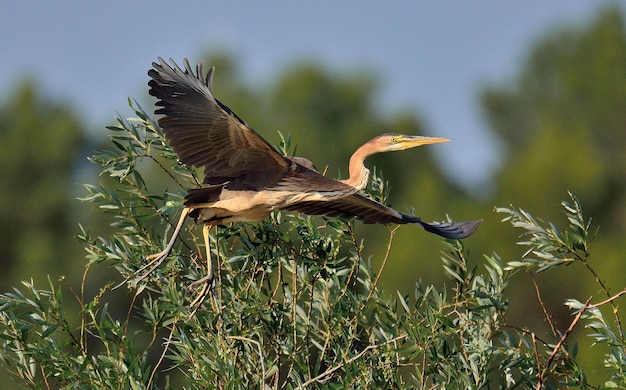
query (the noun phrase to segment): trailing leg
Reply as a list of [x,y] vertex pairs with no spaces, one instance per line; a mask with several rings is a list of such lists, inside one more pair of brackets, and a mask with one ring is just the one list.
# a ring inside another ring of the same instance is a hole
[[183,211],[176,227],[173,233],[172,237],[164,250],[156,254],[150,255],[146,257],[146,261],[148,261],[148,263],[136,272],[138,274],[142,272],[147,268],[150,268],[140,277],[135,281],[135,285],[144,279],[163,263],[164,260],[168,257],[172,250],[175,242],[178,236],[186,218],[192,210],[192,209],[185,207]]

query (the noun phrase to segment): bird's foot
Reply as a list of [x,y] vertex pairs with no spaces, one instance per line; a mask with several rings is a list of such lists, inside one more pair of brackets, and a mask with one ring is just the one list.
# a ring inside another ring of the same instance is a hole
[[169,255],[170,251],[163,251],[158,253],[150,255],[145,258],[147,264],[135,272],[135,275],[143,274],[131,283],[136,286],[145,279],[161,265]]
[[210,274],[190,284],[188,288],[191,289],[199,284],[203,284],[202,290],[190,304],[189,307],[193,309],[190,315],[190,318],[193,317],[198,310],[202,305],[210,293],[215,284],[215,280],[212,274]]

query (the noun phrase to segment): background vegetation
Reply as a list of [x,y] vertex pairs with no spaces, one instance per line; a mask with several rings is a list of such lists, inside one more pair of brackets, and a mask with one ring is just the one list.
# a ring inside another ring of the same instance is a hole
[[[349,275],[376,275],[384,258],[388,260],[377,284],[389,294],[372,293],[374,307],[395,306],[389,313],[398,313],[406,296],[406,319],[423,309],[415,284],[417,279],[441,293],[446,285],[454,299],[430,303],[458,325],[460,317],[443,309],[457,305],[459,283],[475,283],[471,270],[488,264],[494,271],[498,264],[520,259],[527,249],[514,245],[520,232],[501,223],[502,215],[493,212],[493,207],[513,204],[561,227],[568,223],[559,204],[572,190],[593,220],[592,270],[601,277],[602,288],[581,260],[568,267],[537,274],[533,266],[506,277],[505,311],[494,302],[491,311],[519,329],[531,329],[540,338],[556,343],[572,322],[572,310],[563,303],[572,298],[584,303],[591,295],[601,300],[620,291],[625,284],[621,265],[625,259],[626,202],[624,153],[626,120],[622,112],[626,98],[626,33],[623,14],[609,8],[587,26],[562,28],[539,40],[529,52],[518,73],[502,85],[485,86],[481,98],[487,124],[505,152],[488,192],[470,195],[444,175],[432,159],[428,149],[372,158],[368,165],[377,167],[391,184],[389,203],[398,208],[412,207],[427,220],[442,219],[444,211],[456,219],[486,218],[483,227],[464,244],[473,255],[461,261],[455,250],[409,226],[393,232],[393,244],[388,254],[389,227],[339,223],[327,233],[330,247],[341,246],[337,256],[356,251],[365,268],[337,277],[336,288],[347,285]],[[95,149],[110,149],[108,140],[97,146],[87,141],[79,115],[40,96],[36,85],[25,83],[10,93],[0,109],[0,135],[3,147],[0,181],[2,232],[0,243],[2,291],[10,291],[23,280],[33,280],[32,292],[42,288],[58,291],[58,278],[64,274],[68,286],[81,286],[85,268],[83,245],[99,246],[93,241],[97,236],[108,239],[127,227],[119,222],[119,209],[113,215],[76,203],[75,196],[87,197],[94,192],[78,191],[76,183],[87,182],[110,189],[119,183],[121,174],[97,177],[96,165],[85,167],[85,159]],[[272,83],[251,91],[240,84],[234,57],[212,53],[205,62],[217,66],[215,93],[273,143],[280,143],[277,131],[291,135],[299,155],[308,156],[321,168],[328,163],[328,176],[338,176],[353,148],[371,136],[387,131],[428,134],[416,114],[403,112],[384,117],[374,106],[377,82],[369,73],[333,74],[318,64],[302,64],[284,70]],[[99,299],[99,288],[112,280],[121,281],[118,270],[109,263],[90,273],[79,300],[65,299],[65,305],[77,305],[75,313],[65,320],[73,325],[92,312],[94,325],[105,327],[107,318],[124,318],[134,291],[119,289],[105,295],[106,303]],[[152,214],[171,220],[183,190],[158,168],[139,161],[145,183],[150,183],[150,194],[174,201],[137,214],[151,239],[130,255],[134,261],[159,246],[164,224]],[[583,367],[592,384],[604,383],[609,374],[603,363],[605,351],[589,348],[593,341],[579,325],[568,338],[578,341],[577,367]],[[321,272],[320,266],[280,263],[263,265],[276,272],[283,268],[301,282]],[[306,243],[304,227],[311,223],[315,230],[324,221],[282,216],[288,234],[296,234]],[[382,348],[401,334],[390,335],[382,333],[359,335]],[[349,293],[360,304],[367,304],[370,288],[365,283]],[[189,297],[181,291],[196,274],[179,278],[170,297]],[[279,223],[275,220],[244,228],[261,234]],[[178,320],[166,316],[153,321],[173,331]],[[356,239],[345,243],[332,232],[348,229]],[[244,339],[223,339],[239,343],[252,355],[256,344]],[[245,302],[222,291],[223,305]],[[241,233],[224,230],[219,237],[241,240]],[[454,266],[439,261],[441,250],[451,254]],[[215,320],[198,315],[198,330]],[[74,239],[79,221],[84,228],[81,243]],[[454,278],[455,267],[466,267],[468,273]],[[338,269],[324,264],[324,276],[332,275]],[[159,345],[169,334],[151,334]],[[261,247],[272,242],[260,238],[254,243]],[[415,330],[426,324],[411,322]],[[537,281],[541,302],[533,281]],[[111,348],[110,343],[95,348]],[[378,361],[382,371],[388,366]]]

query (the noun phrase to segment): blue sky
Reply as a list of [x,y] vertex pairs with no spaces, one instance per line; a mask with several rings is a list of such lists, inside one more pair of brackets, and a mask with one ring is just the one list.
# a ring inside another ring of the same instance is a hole
[[[480,188],[498,162],[497,145],[489,140],[476,95],[484,83],[502,83],[513,78],[533,41],[558,26],[589,21],[600,7],[615,2],[586,0],[503,2],[481,0],[427,1],[275,1],[271,2],[251,1],[216,2],[206,1],[95,2],[62,0],[51,2],[23,0],[6,3],[0,16],[0,51],[3,55],[0,71],[0,99],[5,102],[9,90],[24,78],[33,78],[48,97],[68,102],[85,117],[88,125],[104,133],[103,126],[112,122],[117,112],[127,115],[127,96],[143,101],[146,94],[147,71],[158,56],[179,61],[188,56],[193,63],[200,55],[211,49],[229,49],[238,61],[246,82],[261,85],[286,66],[304,59],[313,59],[339,70],[368,69],[381,78],[382,92],[379,100],[383,110],[413,109],[425,120],[428,134],[452,138],[453,142],[436,150],[438,158],[446,161],[445,169],[468,187]],[[258,129],[272,140],[276,129]]]

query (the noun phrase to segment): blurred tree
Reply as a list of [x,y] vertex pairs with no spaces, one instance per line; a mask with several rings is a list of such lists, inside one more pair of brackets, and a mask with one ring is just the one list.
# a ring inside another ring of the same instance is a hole
[[483,105],[492,130],[499,136],[506,151],[503,167],[496,180],[499,184],[498,200],[517,202],[523,199],[527,207],[545,204],[545,200],[559,201],[566,189],[576,192],[603,226],[622,233],[626,231],[626,134],[626,118],[622,113],[626,103],[626,31],[623,14],[616,8],[609,8],[601,13],[588,27],[567,28],[549,35],[534,47],[514,84],[509,87],[488,87],[483,94]]
[[[163,238],[148,222],[157,219],[165,226],[174,218],[182,201],[180,194],[155,192],[141,171],[152,168],[143,161],[157,162],[161,170],[184,188],[199,183],[194,171],[180,164],[157,125],[145,112],[135,109],[137,117],[109,127],[112,132],[108,150],[92,158],[111,185],[88,186],[85,200],[116,216],[113,235],[97,238],[84,231],[78,236],[85,245],[88,262],[79,289],[53,283],[43,289],[27,282],[11,293],[0,293],[0,365],[24,388],[131,388],[135,389],[278,388],[600,388],[587,381],[588,368],[579,364],[576,344],[578,340],[553,328],[548,337],[537,337],[535,331],[511,327],[506,321],[508,281],[517,268],[556,269],[574,262],[584,264],[592,275],[596,273],[589,263],[589,225],[575,196],[561,203],[569,224],[559,230],[551,223],[537,223],[537,218],[514,207],[497,209],[507,222],[524,231],[524,244],[535,257],[505,264],[498,255],[486,256],[484,269],[469,267],[466,252],[460,240],[444,243],[443,272],[452,280],[451,287],[440,289],[417,281],[412,295],[398,294],[378,286],[380,273],[362,256],[364,243],[354,235],[354,222],[336,218],[321,219],[276,213],[257,223],[241,223],[218,227],[211,240],[217,268],[214,291],[198,305],[190,304],[192,283],[207,273],[199,263],[198,230],[188,227],[192,236],[178,242],[171,257],[143,279],[146,255],[162,249]],[[626,293],[626,289],[607,300],[567,301],[575,317],[570,327],[590,327],[605,370],[601,388],[624,388],[626,383],[623,365],[626,349],[623,336],[611,319],[621,318],[616,300]],[[102,282],[102,268],[116,269],[124,283]],[[124,305],[110,297],[115,285],[133,297]],[[387,191],[374,177],[371,196],[379,197]],[[82,293],[95,283],[102,283],[94,294]],[[610,309],[611,316],[603,316],[600,307]],[[544,320],[553,324],[548,311]],[[87,274],[99,274],[96,281]],[[598,279],[599,289],[607,291]]]
[[8,284],[16,285],[19,280],[32,278],[44,283],[46,274],[59,275],[68,264],[75,264],[82,256],[82,251],[75,239],[76,223],[70,221],[74,204],[72,197],[77,193],[73,175],[83,142],[82,126],[77,118],[64,105],[51,103],[41,98],[34,83],[24,82],[7,95],[12,98],[0,107],[0,142],[2,149],[0,156],[0,259],[0,284],[4,291]]
[[[470,198],[440,173],[427,148],[370,159],[367,166],[380,168],[391,185],[391,205],[405,212],[411,206],[426,219],[441,219],[446,212],[456,219],[487,217],[485,224],[467,243],[475,254],[495,250],[506,260],[519,258],[520,253],[511,244],[518,232],[492,224],[498,217],[487,211],[489,206],[515,204],[557,224],[562,216],[558,205],[568,189],[576,193],[602,229],[591,261],[611,259],[596,266],[610,287],[624,285],[620,261],[625,259],[624,235],[626,216],[624,137],[626,121],[621,112],[626,102],[626,33],[623,14],[609,8],[585,28],[572,27],[551,33],[534,47],[515,81],[507,86],[489,86],[483,93],[484,110],[493,131],[499,136],[507,153],[495,178],[497,191],[487,206]],[[76,228],[68,211],[77,151],[82,141],[79,123],[67,109],[41,100],[32,84],[26,83],[11,94],[13,98],[0,109],[0,140],[3,146],[0,197],[2,239],[0,243],[1,275],[24,279],[64,273],[63,265],[82,258],[72,240]],[[244,87],[232,58],[220,52],[204,63],[218,68],[214,88],[216,94],[273,144],[279,143],[278,131],[292,136],[299,155],[310,157],[329,177],[346,176],[347,159],[354,148],[375,135],[386,132],[428,134],[416,113],[385,114],[377,110],[375,99],[379,87],[374,76],[366,71],[338,74],[313,63],[299,64],[280,72],[275,80],[265,85]],[[410,226],[399,228],[382,280],[391,291],[413,292],[415,280],[421,277],[436,285],[442,265],[433,262],[444,245]],[[560,329],[569,322],[571,313],[562,308],[566,296],[584,300],[599,290],[596,284],[590,287],[577,268],[571,267],[558,275],[548,272],[549,282],[542,284],[544,298]],[[513,287],[508,317],[522,322],[545,321],[531,284],[525,279],[526,290]],[[356,225],[356,236],[369,242],[363,258],[383,259],[389,232],[385,227]],[[180,195],[184,191],[165,177],[162,187]],[[159,188],[157,172],[144,175],[151,188]],[[89,285],[100,286],[96,279]],[[102,272],[92,278],[103,278]]]
[[[576,193],[601,230],[598,239],[594,242],[595,264],[611,292],[622,287],[624,278],[621,269],[625,260],[626,244],[623,239],[626,229],[626,119],[623,113],[626,102],[626,29],[623,15],[618,8],[608,8],[599,13],[588,25],[567,27],[550,33],[533,47],[515,80],[508,86],[492,86],[485,89],[482,98],[485,114],[492,131],[498,136],[505,150],[500,172],[495,177],[497,192],[492,204],[520,204],[528,211],[542,214],[545,218],[555,221],[564,219],[556,205],[568,190]],[[563,305],[566,296],[581,298],[599,294],[594,279],[583,276],[583,267],[573,267],[557,275],[548,272],[536,275],[543,293],[545,302],[561,329],[569,322],[570,315]],[[532,326],[539,322],[544,322],[537,299],[527,299],[536,293],[524,277],[513,289],[510,314],[512,321]],[[509,230],[491,230],[494,242],[509,242],[516,233]],[[509,246],[495,249],[505,258],[519,258],[520,252]]]

